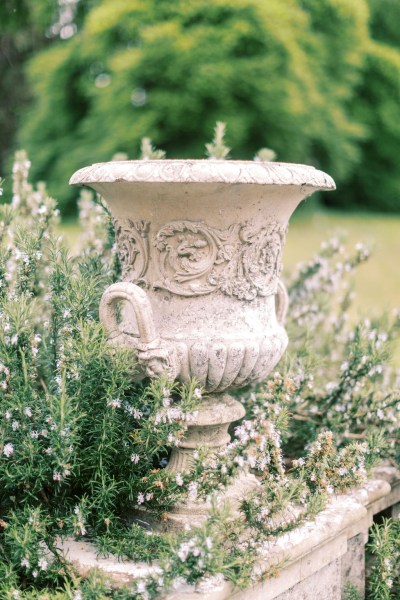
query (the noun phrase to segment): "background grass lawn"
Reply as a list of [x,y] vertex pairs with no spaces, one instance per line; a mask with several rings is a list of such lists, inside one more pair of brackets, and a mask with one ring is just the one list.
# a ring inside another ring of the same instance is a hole
[[387,309],[400,308],[400,216],[392,216],[377,214],[344,213],[318,210],[318,211],[300,213],[298,217],[292,220],[283,257],[284,271],[290,271],[298,261],[307,260],[315,254],[322,242],[332,236],[345,234],[346,246],[350,249],[358,242],[364,242],[372,249],[372,255],[368,262],[358,268],[354,278],[356,297],[354,304],[354,312],[360,316],[370,316],[378,314]]

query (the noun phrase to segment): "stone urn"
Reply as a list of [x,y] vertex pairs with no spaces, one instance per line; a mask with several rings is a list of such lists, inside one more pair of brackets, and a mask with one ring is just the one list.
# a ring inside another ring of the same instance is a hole
[[134,377],[167,375],[171,380],[187,382],[194,378],[204,390],[201,408],[180,447],[173,450],[167,469],[182,471],[189,466],[192,452],[203,444],[217,449],[229,442],[228,425],[244,416],[243,406],[226,392],[264,379],[281,359],[288,342],[284,321],[288,297],[280,278],[282,254],[289,218],[301,200],[318,190],[334,190],[335,184],[328,175],[309,166],[280,163],[209,160],[145,160],[102,163],[83,168],[72,176],[70,183],[92,187],[105,199],[113,215],[118,253],[122,268],[121,281],[112,285],[105,291],[100,304],[100,318],[109,332],[110,343],[131,348],[138,362]]

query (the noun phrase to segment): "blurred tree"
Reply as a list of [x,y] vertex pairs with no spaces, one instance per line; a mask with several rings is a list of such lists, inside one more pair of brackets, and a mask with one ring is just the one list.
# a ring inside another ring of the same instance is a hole
[[43,18],[40,8],[45,8],[45,4],[49,4],[54,4],[54,0],[39,3],[35,5],[27,0],[3,0],[0,4],[0,82],[1,88],[0,111],[0,130],[1,134],[0,157],[0,172],[5,173],[5,162],[17,125],[18,111],[28,104],[29,98],[29,88],[23,72],[23,65],[34,49],[40,49],[46,41],[40,33],[42,29],[40,24]]
[[326,195],[323,200],[329,205],[344,208],[370,209],[385,211],[400,211],[400,164],[399,160],[400,138],[400,4],[398,0],[369,0],[370,12],[370,28],[371,38],[367,47],[362,80],[352,101],[352,113],[356,121],[363,124],[367,135],[360,145],[360,164],[345,181],[338,191],[331,195]]
[[360,85],[368,43],[368,9],[366,0],[270,0],[212,0],[99,0],[85,15],[76,35],[60,40],[35,56],[28,68],[35,98],[34,107],[25,115],[19,141],[33,157],[34,178],[47,178],[51,192],[70,208],[74,193],[67,185],[68,178],[74,170],[91,162],[109,160],[116,151],[137,156],[141,137],[150,136],[156,145],[166,149],[168,157],[202,157],[217,120],[227,122],[227,141],[233,158],[251,158],[261,146],[275,149],[279,160],[311,163],[326,169],[339,181],[349,177],[360,160],[360,143],[367,139],[368,129],[352,115],[352,101],[356,88]]
[[86,13],[94,4],[96,0],[85,0],[84,4],[76,0],[1,0],[0,5],[0,84],[1,88],[0,101],[0,173],[6,173],[6,160],[8,155],[11,164],[10,150],[13,150],[15,133],[21,113],[28,109],[31,98],[30,86],[25,74],[24,64],[35,54],[59,38],[66,39],[76,32],[78,23],[82,21]]

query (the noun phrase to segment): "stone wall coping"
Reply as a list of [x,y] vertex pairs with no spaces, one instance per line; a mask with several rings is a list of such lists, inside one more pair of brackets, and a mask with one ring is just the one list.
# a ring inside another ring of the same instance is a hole
[[[260,563],[260,573],[284,560],[285,564],[282,575],[244,591],[234,589],[231,584],[218,577],[211,578],[198,583],[196,587],[180,582],[164,596],[165,600],[197,600],[201,598],[208,600],[221,600],[232,598],[239,600],[247,598],[271,600],[291,587],[343,555],[347,549],[347,540],[367,530],[372,522],[372,515],[379,511],[382,502],[393,495],[393,490],[400,498],[400,474],[385,472],[391,479],[392,485],[381,479],[368,480],[361,488],[354,490],[350,493],[333,496],[327,507],[313,519],[308,520],[299,527],[265,544],[264,558]],[[119,560],[114,557],[100,558],[93,544],[68,538],[58,545],[67,558],[77,569],[81,575],[86,575],[90,569],[96,568],[102,571],[114,581],[116,586],[126,584],[149,573],[157,573],[158,567],[126,560]]]
[[374,478],[386,481],[392,485],[400,485],[400,469],[393,465],[389,462],[383,462],[378,466],[373,469],[372,474]]
[[355,489],[350,493],[345,494],[342,496],[351,498],[366,507],[370,507],[373,503],[390,494],[392,487],[389,482],[378,479],[374,479],[372,480],[368,480],[362,487]]
[[74,173],[68,183],[75,185],[89,185],[95,183],[112,183],[117,181],[155,183],[210,183],[272,185],[303,185],[326,190],[335,190],[335,184],[332,178],[327,174],[308,165],[288,163],[252,161],[218,160],[164,160],[115,161],[94,164],[83,168]]

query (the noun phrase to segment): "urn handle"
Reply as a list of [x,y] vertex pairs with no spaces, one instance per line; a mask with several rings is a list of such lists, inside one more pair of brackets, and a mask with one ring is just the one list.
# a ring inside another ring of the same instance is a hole
[[289,299],[285,284],[279,278],[278,282],[277,291],[275,297],[275,307],[277,320],[279,324],[283,326],[285,321],[289,303]]
[[[145,291],[135,284],[128,282],[119,282],[109,286],[103,294],[99,308],[99,317],[109,334],[109,342],[115,345],[120,345],[134,350],[139,362],[143,367],[147,376],[156,377],[165,374],[172,380],[176,378],[178,371],[176,351],[173,345],[161,339],[158,334],[154,322],[152,308],[148,297]],[[117,313],[117,305],[122,302],[127,302],[133,309],[136,319],[139,337],[135,336],[123,331],[123,322],[118,324]]]

